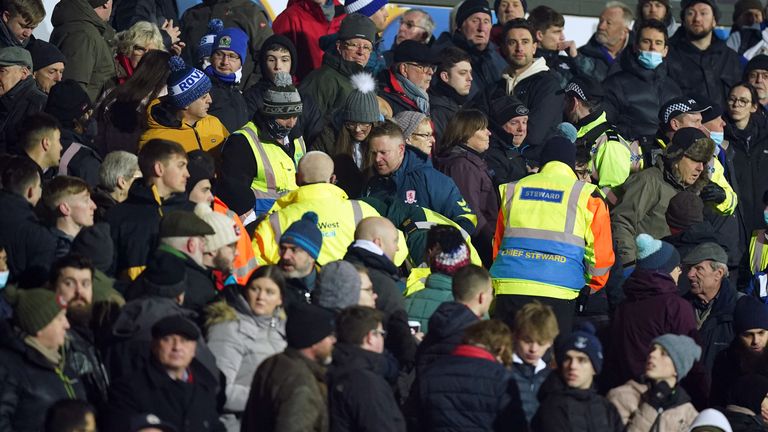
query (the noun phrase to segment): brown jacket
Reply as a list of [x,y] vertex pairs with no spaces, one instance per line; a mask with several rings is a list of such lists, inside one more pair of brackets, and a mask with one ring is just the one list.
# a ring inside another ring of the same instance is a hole
[[[617,409],[625,426],[627,432],[648,432],[652,431],[667,432],[684,432],[688,431],[698,412],[689,401],[660,413],[654,408],[643,400],[643,396],[648,389],[647,385],[631,380],[624,385],[614,388],[608,393],[607,398]],[[679,386],[677,391],[683,391]]]
[[296,350],[289,347],[283,353],[277,354],[265,360],[256,371],[247,404],[241,420],[243,432],[327,432],[329,428],[327,404],[327,388],[325,380],[326,368],[314,361],[307,358]]

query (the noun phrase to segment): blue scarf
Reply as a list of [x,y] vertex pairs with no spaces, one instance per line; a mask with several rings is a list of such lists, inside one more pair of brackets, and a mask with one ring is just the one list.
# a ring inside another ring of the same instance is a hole
[[204,72],[210,77],[214,77],[225,83],[230,84],[236,84],[238,80],[238,73],[224,74],[218,72],[211,64],[205,68]]

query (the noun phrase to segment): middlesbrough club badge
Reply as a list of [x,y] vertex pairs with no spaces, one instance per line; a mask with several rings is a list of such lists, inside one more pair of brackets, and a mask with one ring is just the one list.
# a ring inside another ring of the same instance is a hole
[[406,196],[405,203],[409,204],[413,204],[417,202],[416,198],[416,194],[415,190],[407,190],[406,192]]

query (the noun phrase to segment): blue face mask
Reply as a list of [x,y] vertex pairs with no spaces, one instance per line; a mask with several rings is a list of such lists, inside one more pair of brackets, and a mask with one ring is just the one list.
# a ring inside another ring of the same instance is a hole
[[764,222],[765,222],[767,226],[768,224],[768,211],[764,211]]
[[4,288],[6,285],[9,278],[9,271],[2,271],[4,272],[0,272],[0,289]]
[[709,134],[711,139],[715,142],[716,146],[715,147],[715,155],[720,152],[719,151],[719,147],[721,146],[724,139],[724,132],[713,132],[711,130]]
[[651,70],[655,69],[662,63],[663,59],[662,55],[658,52],[646,51],[641,51],[638,55],[638,59],[641,65],[645,68]]

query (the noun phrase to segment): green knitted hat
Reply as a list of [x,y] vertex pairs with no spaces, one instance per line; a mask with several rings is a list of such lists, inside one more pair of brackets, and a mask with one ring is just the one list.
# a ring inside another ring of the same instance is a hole
[[66,308],[66,302],[52,291],[45,289],[38,288],[32,289],[19,289],[10,286],[6,288],[6,297],[14,309],[14,316],[16,324],[26,333],[33,336],[56,318],[60,311]]

